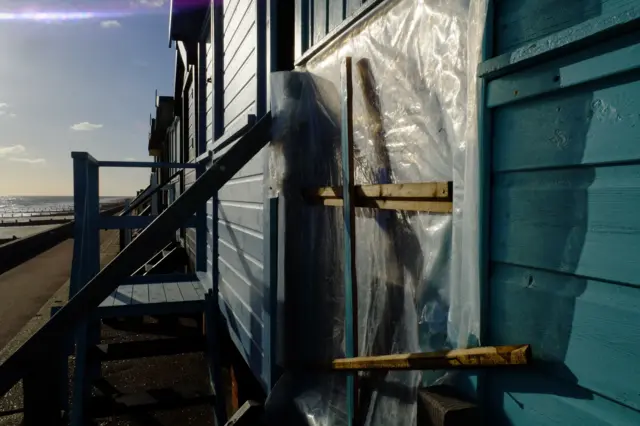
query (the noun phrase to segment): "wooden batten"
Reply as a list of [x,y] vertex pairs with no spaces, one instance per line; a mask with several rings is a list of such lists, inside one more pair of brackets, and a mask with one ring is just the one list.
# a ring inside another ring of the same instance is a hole
[[[354,193],[354,201],[356,207],[372,208],[390,210],[418,211],[447,214],[452,212],[452,182],[425,182],[423,183],[381,184],[355,186]],[[303,190],[303,196],[311,203],[339,207],[343,206],[343,187],[322,187]]]
[[312,366],[309,368],[315,369],[339,371],[390,370],[429,370],[498,367],[530,365],[532,358],[531,347],[526,344],[523,345],[481,347],[438,352],[430,352],[399,354],[335,359],[330,365],[320,366]]

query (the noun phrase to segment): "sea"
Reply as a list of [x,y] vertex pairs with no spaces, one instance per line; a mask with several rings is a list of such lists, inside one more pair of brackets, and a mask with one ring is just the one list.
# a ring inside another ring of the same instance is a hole
[[[0,217],[14,217],[18,216],[23,217],[36,216],[40,213],[59,211],[73,211],[73,196],[0,196]],[[129,197],[100,197],[100,204],[109,203],[124,199]]]
[[[72,218],[73,214],[73,196],[0,196],[0,245],[3,239],[18,238],[22,238],[60,225],[57,224],[32,226],[27,223],[23,226],[5,227],[1,226],[2,221],[19,218],[26,218],[49,214],[56,212],[60,212],[59,217],[65,217]],[[125,199],[131,197],[100,197],[100,204],[107,204]],[[26,221],[28,219],[17,219]]]

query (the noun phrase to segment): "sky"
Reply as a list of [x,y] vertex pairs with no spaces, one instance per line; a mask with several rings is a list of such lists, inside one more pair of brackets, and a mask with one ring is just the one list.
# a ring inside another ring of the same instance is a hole
[[[168,0],[0,0],[0,134],[0,195],[73,195],[71,151],[86,151],[99,160],[129,160],[150,161],[147,150],[150,114],[155,110],[155,90],[160,95],[173,95],[175,50],[168,47]],[[149,169],[100,169],[100,196],[131,196],[149,183]]]

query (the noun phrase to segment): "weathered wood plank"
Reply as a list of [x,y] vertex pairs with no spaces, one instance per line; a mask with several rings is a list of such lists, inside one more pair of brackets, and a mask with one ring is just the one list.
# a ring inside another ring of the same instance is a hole
[[194,287],[192,282],[182,282],[178,284],[180,292],[184,301],[188,301],[199,300],[200,298]]
[[149,287],[149,303],[163,303],[167,301],[165,293],[164,286],[160,284],[151,284]]
[[145,304],[149,303],[149,284],[138,284],[133,286],[132,298],[131,299],[131,304]]
[[[422,211],[436,213],[452,213],[452,207],[451,182],[427,182],[425,183],[381,184],[355,186],[353,198],[355,207],[364,207],[391,210]],[[327,206],[334,206],[339,207],[343,205],[343,187],[322,187],[303,190],[303,196],[311,203],[315,203]]]
[[[451,182],[421,182],[417,183],[382,184],[360,185],[354,186],[354,196],[362,198],[393,198],[426,199],[440,198],[451,199],[451,194],[450,190]],[[339,186],[337,187],[323,187],[304,190],[304,194],[309,197],[330,198],[343,198],[343,187]]]
[[[453,207],[453,203],[449,201],[419,201],[415,200],[367,199],[360,199],[356,197],[354,201],[355,207],[368,208],[373,208],[383,210],[392,210],[417,211],[444,214],[448,214],[452,212]],[[319,200],[319,204],[327,206],[340,207],[344,205],[342,199],[327,198]]]
[[640,289],[586,278],[522,267],[493,263],[490,287],[490,315],[487,319],[493,344],[503,344],[517,340],[528,342],[535,350],[535,359],[544,362],[546,373],[570,384],[575,384],[640,411],[640,395],[635,391],[640,380],[640,366],[636,360],[640,359],[640,343],[637,338],[640,334]]
[[505,171],[568,166],[595,165],[603,163],[640,161],[640,146],[637,142],[637,129],[640,124],[640,118],[637,113],[640,109],[640,82],[634,81],[613,86],[599,87],[591,90],[567,92],[561,96],[549,96],[500,108],[494,112],[492,164],[493,171]]
[[[496,46],[497,53],[503,53],[529,42],[540,42],[539,39],[545,36],[552,36],[553,34],[591,20],[606,20],[606,17],[620,14],[633,8],[633,3],[626,0],[567,0],[560,2],[553,0],[514,0],[496,2],[495,12]],[[565,36],[559,34],[557,39],[545,40],[540,44],[555,47],[562,46]],[[611,19],[615,22],[620,19]]]
[[544,173],[530,171],[524,172],[501,173],[494,175],[491,211],[491,260],[512,264],[538,268],[640,286],[640,265],[636,256],[640,249],[640,216],[637,212],[637,207],[640,203],[640,165],[609,167],[588,167],[545,171]]
[[472,368],[531,364],[531,349],[529,345],[515,345],[511,346],[483,347],[468,349],[462,349],[440,352],[433,352],[402,354],[346,358],[333,360],[332,364],[328,366],[331,370],[338,371],[390,370],[430,370],[464,368]]
[[184,300],[180,291],[178,283],[167,283],[163,284],[165,292],[167,302],[181,302]]
[[540,426],[561,425],[599,426],[608,425],[640,425],[640,412],[628,408],[600,395],[592,393],[577,385],[557,380],[535,369],[514,371],[493,371],[483,396],[488,397],[487,411],[490,417],[487,424],[492,425]]

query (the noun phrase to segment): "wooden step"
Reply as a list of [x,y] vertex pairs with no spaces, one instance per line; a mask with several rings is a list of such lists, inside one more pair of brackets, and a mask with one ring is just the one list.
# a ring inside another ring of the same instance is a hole
[[95,345],[91,347],[89,354],[93,359],[97,359],[103,362],[109,361],[131,359],[159,356],[175,355],[198,352],[204,352],[206,345],[203,335],[186,337],[169,338],[126,342]]
[[215,399],[214,395],[197,389],[193,389],[175,387],[171,388],[151,390],[141,393],[116,395],[112,397],[108,396],[100,396],[92,397],[88,405],[88,414],[93,418],[100,418],[130,414],[137,412],[147,412],[169,410],[199,405],[212,404]]

